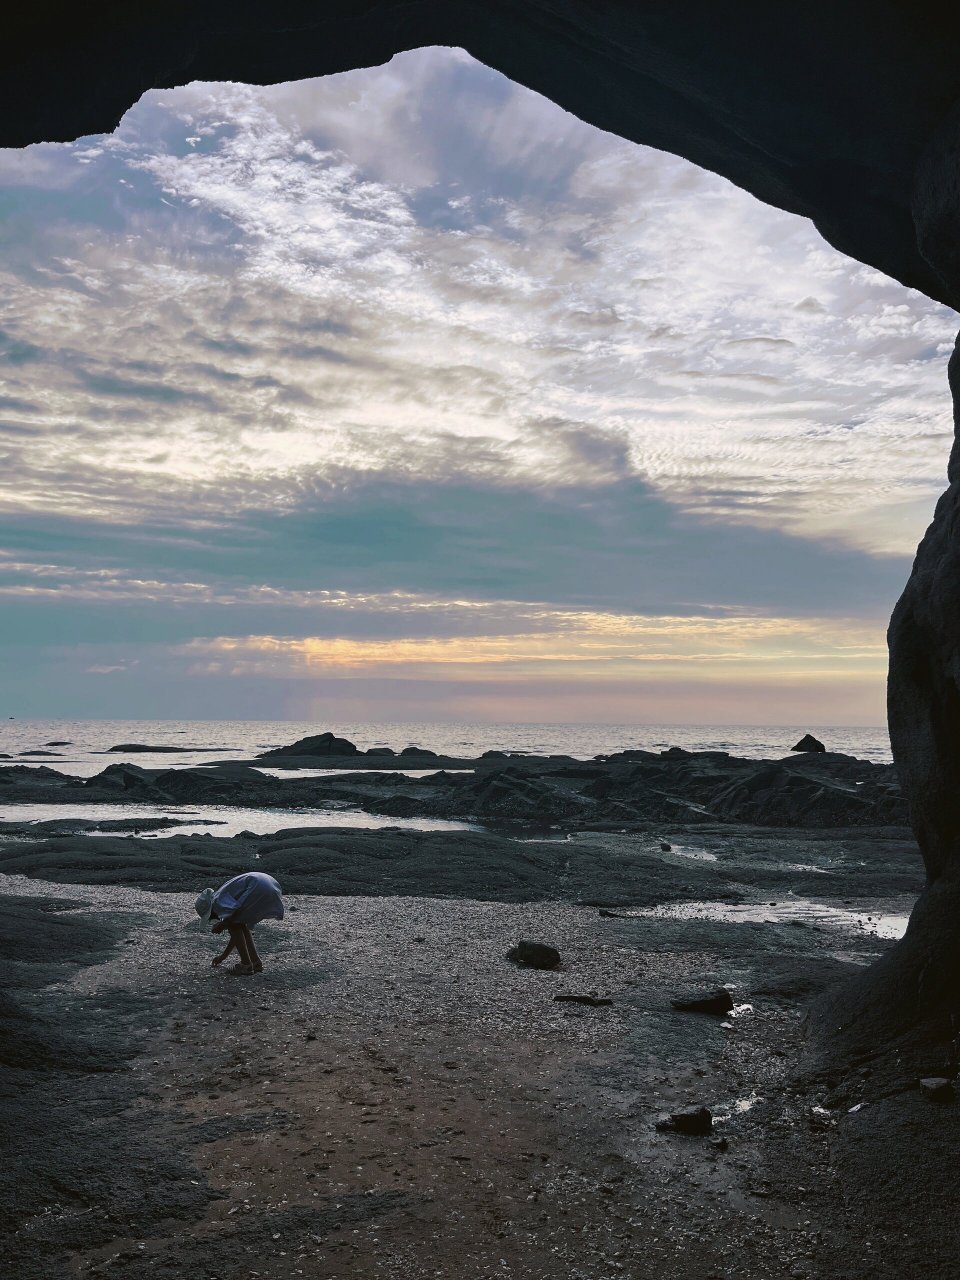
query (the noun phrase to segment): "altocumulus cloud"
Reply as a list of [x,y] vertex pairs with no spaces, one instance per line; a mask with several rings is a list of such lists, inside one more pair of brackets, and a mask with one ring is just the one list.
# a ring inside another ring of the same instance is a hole
[[[9,672],[40,672],[37,643],[57,644],[56,661],[105,680],[153,667],[168,684],[223,676],[234,698],[243,678],[308,681],[318,668],[450,683],[486,667],[549,683],[561,664],[592,680],[622,678],[639,663],[724,668],[724,679],[747,681],[752,666],[826,686],[839,673],[879,688],[879,627],[942,481],[949,431],[944,365],[954,320],[950,312],[828,249],[807,223],[763,206],[709,173],[601,133],[453,50],[419,50],[378,69],[270,89],[205,83],[145,96],[112,136],[1,154],[0,450],[5,463],[0,594],[8,611]],[[717,627],[716,642],[691,648],[689,632],[663,618],[702,619]]]

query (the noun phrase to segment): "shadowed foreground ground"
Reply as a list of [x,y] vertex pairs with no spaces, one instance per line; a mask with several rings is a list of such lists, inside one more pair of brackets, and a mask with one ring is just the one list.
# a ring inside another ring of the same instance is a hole
[[[17,1278],[75,1276],[320,1277],[423,1278],[724,1277],[954,1275],[957,1239],[945,1192],[959,1136],[953,1105],[937,1106],[918,1094],[919,1060],[875,1079],[868,1060],[826,1078],[802,1061],[802,1010],[813,993],[888,945],[864,930],[812,918],[774,924],[601,917],[596,907],[560,901],[503,902],[416,896],[291,896],[287,921],[260,929],[267,969],[259,979],[235,979],[208,966],[216,944],[191,921],[192,893],[29,879],[18,874],[0,877],[4,953],[13,998],[0,1009],[0,1105],[9,1160],[0,1193]],[[748,882],[760,851],[735,835],[741,869],[662,856],[663,889],[723,873],[732,898],[781,898],[813,871],[781,870],[777,892]],[[668,998],[686,988],[728,982],[743,1008],[725,1029],[717,1017],[673,1013]],[[714,1141],[656,1133],[657,1115],[685,1103],[705,1103],[718,1118]],[[565,959],[555,974],[518,970],[502,957],[520,935],[552,941]],[[836,845],[819,832],[793,863],[841,865]],[[88,864],[95,842],[61,841],[65,879],[96,878],[68,866],[70,847]],[[559,993],[609,995],[613,1005],[594,1008],[555,1002]],[[170,858],[171,877],[198,873]],[[903,894],[869,906],[903,909]]]

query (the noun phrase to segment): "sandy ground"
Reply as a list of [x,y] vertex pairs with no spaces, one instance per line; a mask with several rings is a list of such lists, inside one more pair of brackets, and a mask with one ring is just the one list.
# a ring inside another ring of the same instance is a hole
[[[802,1014],[811,992],[888,944],[833,923],[762,925],[601,917],[595,908],[554,903],[512,904],[449,899],[291,896],[287,921],[257,929],[267,969],[257,978],[236,978],[209,966],[217,944],[191,921],[192,895],[0,877],[0,903],[49,903],[59,924],[100,919],[115,929],[117,946],[45,971],[31,998],[44,1025],[74,1025],[103,1051],[118,1036],[116,1068],[33,1080],[37,1098],[59,1089],[60,1120],[83,1136],[73,1172],[65,1165],[51,1172],[13,1238],[14,1276],[332,1277],[575,1280],[606,1276],[731,1280],[735,1277],[864,1277],[927,1273],[946,1275],[908,1220],[893,1220],[872,1190],[847,1186],[851,1158],[870,1165],[876,1138],[866,1119],[893,1105],[906,1126],[927,1123],[929,1102],[870,1099],[869,1066],[843,1079],[796,1074],[802,1055]],[[726,982],[742,1007],[729,1019],[673,1012],[671,994]],[[657,1116],[687,1104],[706,1104],[717,1119],[712,1139],[657,1133]],[[520,936],[552,942],[564,956],[560,971],[518,970],[503,957]],[[610,996],[613,1005],[595,1008],[556,1002],[562,993]],[[31,1145],[29,1159],[43,1170],[45,1152]]]

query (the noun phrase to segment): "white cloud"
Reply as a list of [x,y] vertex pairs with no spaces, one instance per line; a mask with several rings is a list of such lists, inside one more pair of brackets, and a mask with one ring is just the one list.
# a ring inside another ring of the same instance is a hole
[[639,474],[682,508],[886,552],[909,553],[941,487],[950,430],[944,366],[955,321],[951,313],[826,247],[808,223],[766,207],[718,178],[678,160],[602,134],[454,51],[430,50],[399,56],[388,67],[269,89],[209,84],[145,96],[112,138],[6,155],[0,177],[15,195],[11,245],[0,257],[4,296],[0,319],[10,349],[34,353],[0,363],[0,398],[7,396],[4,506],[119,519],[146,513],[168,520],[224,521],[242,506],[290,508],[318,478],[349,486],[352,474],[473,477],[534,485],[582,483],[590,466],[574,439],[605,436],[618,446],[593,463],[594,483]]

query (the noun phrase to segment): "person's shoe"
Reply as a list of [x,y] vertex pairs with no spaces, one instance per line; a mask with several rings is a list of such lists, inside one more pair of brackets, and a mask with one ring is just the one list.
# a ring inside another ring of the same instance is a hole
[[229,968],[227,972],[234,976],[252,976],[256,971],[252,965],[243,964],[238,962]]

